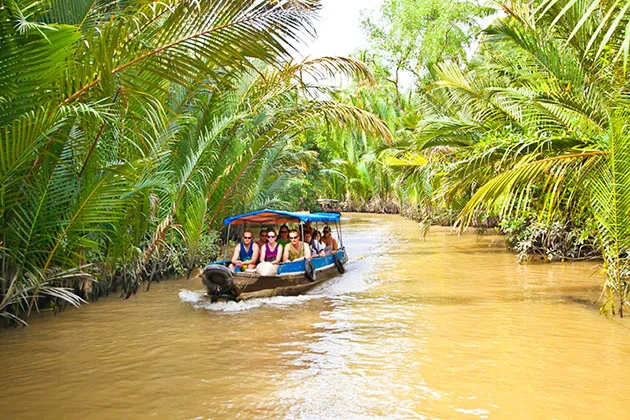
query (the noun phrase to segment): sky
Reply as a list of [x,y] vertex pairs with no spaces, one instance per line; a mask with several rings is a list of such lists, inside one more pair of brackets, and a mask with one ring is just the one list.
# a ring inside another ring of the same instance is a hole
[[322,8],[320,12],[320,19],[315,23],[318,39],[300,48],[301,53],[312,58],[323,56],[347,56],[358,48],[367,47],[367,37],[362,31],[360,25],[361,17],[360,10],[373,11],[377,9],[382,0],[322,0]]

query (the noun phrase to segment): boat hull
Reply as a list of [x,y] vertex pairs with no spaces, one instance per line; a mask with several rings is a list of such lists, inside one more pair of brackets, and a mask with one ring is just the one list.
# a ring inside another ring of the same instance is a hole
[[[253,272],[240,272],[232,273],[232,278],[235,287],[232,295],[221,296],[217,295],[212,286],[204,276],[204,283],[209,294],[216,300],[222,298],[236,300],[242,300],[278,296],[293,296],[302,294],[338,275],[340,271],[335,263],[335,257],[344,265],[347,261],[347,256],[344,249],[340,249],[336,254],[311,259],[316,276],[314,281],[309,280],[304,268],[305,260],[286,263],[279,266],[278,275],[268,276],[263,276]],[[210,265],[227,265],[230,261],[218,261]]]

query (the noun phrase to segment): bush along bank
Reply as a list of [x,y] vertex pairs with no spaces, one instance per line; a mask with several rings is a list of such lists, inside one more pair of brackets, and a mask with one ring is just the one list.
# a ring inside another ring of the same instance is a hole
[[[569,221],[542,221],[535,213],[516,217],[502,217],[487,215],[476,217],[471,225],[480,234],[488,233],[488,229],[499,234],[504,235],[507,247],[516,253],[520,262],[548,262],[572,260],[589,260],[602,258],[602,253],[597,234],[597,226],[592,219],[585,218]],[[341,211],[383,214],[399,214],[406,218],[418,221],[424,231],[431,226],[450,226],[455,228],[458,217],[458,213],[454,210],[445,210],[437,212],[409,205],[403,205],[393,200],[389,201],[374,199],[367,202],[344,202],[340,205]]]

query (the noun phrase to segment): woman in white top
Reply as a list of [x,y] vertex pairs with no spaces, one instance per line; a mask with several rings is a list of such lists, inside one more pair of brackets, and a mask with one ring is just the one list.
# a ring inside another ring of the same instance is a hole
[[314,257],[320,256],[321,257],[325,256],[324,250],[324,246],[320,242],[315,239],[310,231],[304,231],[304,242],[310,245],[311,255]]
[[323,236],[321,239],[321,243],[325,245],[324,251],[326,255],[333,253],[337,253],[338,249],[337,241],[332,237],[330,228],[327,224],[323,229]]

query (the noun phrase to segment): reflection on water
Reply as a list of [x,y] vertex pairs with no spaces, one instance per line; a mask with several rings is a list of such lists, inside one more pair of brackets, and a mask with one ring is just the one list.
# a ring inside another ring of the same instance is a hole
[[200,280],[165,281],[126,301],[108,299],[52,317],[41,316],[27,329],[0,331],[0,349],[5,363],[0,373],[4,388],[0,396],[0,415],[8,419],[73,418],[161,418],[168,419],[269,418],[322,419],[339,418],[576,418],[627,417],[623,394],[630,378],[630,329],[627,321],[601,319],[593,302],[598,296],[600,276],[594,263],[518,265],[515,256],[503,250],[500,237],[453,236],[446,229],[434,228],[424,241],[416,224],[395,216],[355,215],[345,224],[344,237],[352,260],[345,274],[301,297],[278,297],[239,303],[209,303],[203,296]]

